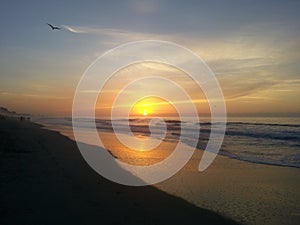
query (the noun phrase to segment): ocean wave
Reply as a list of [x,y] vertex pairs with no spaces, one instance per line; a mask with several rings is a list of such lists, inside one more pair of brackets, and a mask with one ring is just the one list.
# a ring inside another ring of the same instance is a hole
[[[282,121],[278,121],[278,117],[272,120],[268,117],[268,123],[260,122],[230,121],[226,123],[226,135],[220,153],[228,157],[251,162],[294,167],[300,167],[300,124],[295,124],[294,120],[289,123],[286,118]],[[151,130],[156,133],[165,126],[167,128],[166,135],[163,139],[165,141],[178,141],[179,139],[188,145],[194,142],[196,137],[197,144],[197,148],[201,149],[205,149],[212,129],[216,132],[221,132],[217,125],[225,125],[221,123],[212,123],[208,121],[200,122],[200,130],[199,123],[194,121],[182,121],[175,119],[167,119],[164,121],[158,120],[154,123],[156,128]],[[87,118],[77,119],[81,127],[89,128],[90,124],[95,121],[96,127],[99,131],[113,131],[112,121],[117,126],[119,132],[128,132],[127,126],[129,125],[132,132],[137,135],[150,136],[151,132],[149,128],[150,118],[139,118],[111,120],[109,119],[98,119],[94,120]],[[72,122],[71,118],[43,118],[36,121],[40,123],[55,125],[59,127],[67,127],[72,130]]]

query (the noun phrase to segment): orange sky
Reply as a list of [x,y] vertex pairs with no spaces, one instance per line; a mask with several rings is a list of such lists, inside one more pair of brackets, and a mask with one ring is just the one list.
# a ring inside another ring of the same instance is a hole
[[[115,107],[119,115],[126,116],[129,111],[131,116],[142,116],[146,110],[148,116],[155,116],[159,115],[172,116],[177,115],[175,107],[179,105],[194,104],[200,114],[209,114],[210,112],[206,99],[198,85],[185,73],[171,66],[159,63],[148,63],[150,62],[131,65],[117,72],[111,79],[107,81],[98,98],[96,109],[96,116],[110,116],[112,106],[118,95],[123,96],[121,100],[116,102]],[[171,84],[167,85],[167,81],[157,82],[156,78],[151,76],[157,76],[165,78],[177,83],[180,87],[184,89],[190,97],[190,101],[183,100],[185,99],[178,95],[176,87]],[[142,93],[148,93],[144,90],[149,88],[161,93],[159,96],[146,96]],[[176,102],[165,99],[167,97],[166,93],[178,96]],[[136,96],[144,96],[143,98],[141,99],[136,99]],[[122,89],[130,84],[129,88],[124,90]],[[183,114],[188,115],[188,112],[184,111]]]
[[[195,1],[191,4],[187,4],[183,1],[168,1],[120,1],[116,4],[108,0],[104,6],[101,2],[90,4],[83,3],[73,4],[66,10],[62,7],[56,7],[55,1],[39,3],[29,1],[19,2],[17,8],[12,1],[5,2],[0,10],[1,35],[0,50],[0,106],[19,112],[52,116],[71,116],[73,98],[76,87],[85,70],[100,56],[107,51],[121,44],[142,40],[160,40],[174,42],[189,49],[205,61],[217,77],[223,91],[229,115],[300,115],[300,56],[299,1],[272,1],[272,8],[269,1],[251,1],[238,4],[234,1],[208,1],[204,4],[200,1]],[[132,66],[119,72],[102,92],[97,107],[97,115],[108,115],[114,97],[124,85],[136,78],[156,74],[173,80],[186,89],[200,114],[210,113],[204,96],[187,76],[180,71],[173,68],[149,64]],[[172,93],[171,89],[149,81],[146,85]],[[53,32],[46,23],[51,23],[62,28]],[[137,84],[137,92],[142,92],[143,84]],[[153,111],[166,111],[153,106]],[[128,103],[124,102],[115,108],[121,108]],[[185,104],[179,98],[176,104]],[[127,93],[129,98],[135,95]]]

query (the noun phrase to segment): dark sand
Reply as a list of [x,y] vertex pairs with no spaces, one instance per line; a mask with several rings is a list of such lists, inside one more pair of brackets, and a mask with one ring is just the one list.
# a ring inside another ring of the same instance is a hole
[[27,121],[20,121],[9,119],[0,119],[0,169],[1,181],[0,191],[1,195],[0,216],[0,224],[82,224],[86,225],[91,224],[182,224],[236,224],[235,222],[212,211],[200,208],[178,197],[173,196],[151,186],[143,187],[132,187],[120,185],[106,180],[92,170],[82,158],[77,148],[76,143],[56,132],[43,129],[36,125]]

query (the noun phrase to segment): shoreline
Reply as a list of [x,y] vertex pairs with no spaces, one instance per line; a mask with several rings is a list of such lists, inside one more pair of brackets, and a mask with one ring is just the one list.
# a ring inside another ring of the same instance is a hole
[[[299,166],[280,164],[278,164],[270,162],[257,162],[253,160],[247,159],[243,159],[240,157],[231,155],[226,152],[221,150],[218,154],[221,156],[234,160],[250,163],[261,165],[268,165],[273,166],[293,168],[297,168],[300,169],[300,167]],[[49,125],[35,122],[32,123],[34,123],[41,126],[44,130],[45,129],[58,132],[60,134],[68,138],[73,141],[75,141],[73,137],[73,139],[67,134],[65,134],[58,129],[56,128],[53,128],[53,126],[55,127],[55,125]],[[102,130],[98,132],[112,134],[113,132],[114,131],[106,130]],[[204,150],[200,148],[197,147],[196,150],[201,151],[203,152]],[[164,141],[166,142],[173,143],[169,141],[168,141]],[[185,145],[189,146],[188,144],[184,143]],[[116,157],[115,155],[114,157]]]
[[[152,186],[140,187],[129,187],[110,182],[93,171],[82,158],[74,141],[58,132],[45,129],[42,125],[26,121],[8,120],[0,120],[0,127],[3,150],[13,152],[9,154],[1,152],[2,164],[1,170],[2,182],[0,191],[5,194],[2,200],[1,215],[1,224],[39,223],[48,224],[95,224],[97,220],[107,224],[147,224],[146,216],[150,224],[246,224],[297,224],[300,217],[300,196],[298,189],[300,182],[300,170],[296,168],[250,163],[218,155],[213,163],[206,171],[199,173],[197,168],[202,151],[196,151],[189,163],[173,177],[161,183]],[[111,145],[117,146],[115,142],[109,141]],[[4,144],[10,142],[12,146]],[[111,140],[108,134],[107,140]]]
[[[300,182],[300,172],[299,168],[286,166],[257,163],[236,159],[226,156],[218,155],[215,160],[205,172],[198,172],[198,166],[203,150],[195,152],[193,156],[185,167],[171,178],[154,186],[166,192],[179,197],[199,207],[215,211],[221,214],[229,217],[243,224],[296,224],[300,217],[300,196],[298,189]],[[114,138],[112,132],[103,132],[102,136],[106,139],[109,144],[109,151],[114,154],[114,149],[117,154],[124,151],[120,156],[126,158],[126,154],[127,149],[121,146]],[[147,161],[151,161],[151,155],[147,158],[147,155],[137,155],[137,159],[145,157]],[[166,143],[165,148],[171,147],[172,143]]]
[[0,119],[1,143],[1,183],[0,190],[3,194],[1,198],[0,219],[1,224],[109,224],[210,224],[239,224],[228,218],[220,215],[210,210],[200,208],[180,198],[166,193],[152,186],[138,187],[130,187],[110,182],[93,171],[82,158],[76,146],[75,142],[57,132],[42,129],[40,125],[25,121],[19,121],[7,119]]

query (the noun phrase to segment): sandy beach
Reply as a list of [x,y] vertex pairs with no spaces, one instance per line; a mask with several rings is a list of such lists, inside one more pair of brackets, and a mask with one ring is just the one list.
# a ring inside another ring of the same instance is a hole
[[178,197],[173,196],[151,186],[143,187],[132,187],[120,185],[106,180],[93,171],[82,158],[74,142],[56,132],[43,129],[38,125],[26,121],[6,120],[1,119],[0,123],[1,141],[1,185],[0,189],[1,193],[0,224],[7,224],[237,224],[233,221],[210,210],[200,208]]
[[[173,177],[163,183],[156,185],[158,188],[174,195],[179,196],[200,207],[206,208],[222,214],[234,219],[234,220],[244,224],[298,224],[300,219],[300,206],[299,208],[300,196],[299,190],[300,182],[300,172],[299,168],[294,168],[257,164],[240,161],[221,156],[218,156],[211,166],[205,172],[198,172],[197,169],[201,152],[197,152],[189,164],[181,171]],[[184,188],[179,187],[184,186]]]
[[[300,182],[300,170],[296,168],[273,166],[249,163],[218,156],[214,162],[206,171],[199,173],[197,168],[202,152],[197,151],[189,163],[177,174],[168,180],[154,186],[138,187],[133,187],[116,184],[105,179],[93,171],[82,158],[78,150],[75,142],[57,132],[43,129],[39,125],[26,121],[20,121],[8,119],[0,119],[0,126],[1,137],[0,141],[1,157],[0,165],[1,183],[0,190],[2,194],[1,198],[0,219],[0,224],[297,224],[300,214],[299,203],[300,197],[298,189]],[[102,138],[108,140],[110,152],[120,148],[119,143],[113,141],[111,133],[104,133]],[[162,147],[167,149],[167,142]]]
[[[295,168],[252,163],[233,159],[219,155],[210,167],[203,172],[198,172],[198,167],[203,151],[196,151],[189,162],[179,173],[167,180],[154,186],[161,190],[184,199],[196,206],[214,211],[231,218],[243,224],[298,224],[300,217],[300,194],[298,190],[300,185],[300,168]],[[139,153],[135,153],[121,146],[114,134],[107,132],[100,135],[109,150],[121,160],[131,163],[146,165],[146,162],[156,163],[161,158],[166,157],[171,153],[165,149],[174,149],[175,143],[162,142],[161,146],[157,147],[158,152],[154,151]]]

